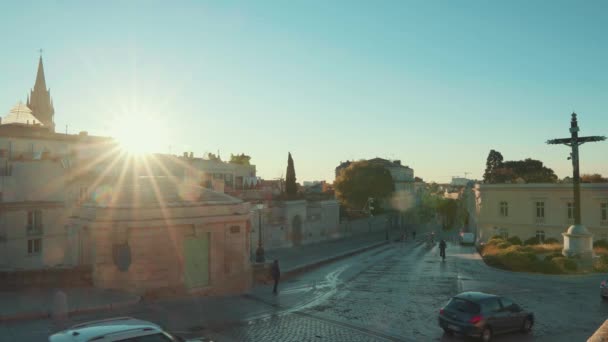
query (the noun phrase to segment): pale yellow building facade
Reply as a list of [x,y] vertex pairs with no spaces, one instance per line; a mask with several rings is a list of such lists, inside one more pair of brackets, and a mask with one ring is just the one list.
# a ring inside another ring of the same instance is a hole
[[[476,199],[477,231],[478,241],[486,241],[494,235],[517,236],[523,240],[536,236],[542,239],[553,238],[563,241],[562,234],[574,222],[573,195],[573,184],[480,184],[473,189]],[[594,236],[594,240],[603,239],[608,240],[608,183],[598,183],[596,184],[581,184],[581,208],[582,222]]]

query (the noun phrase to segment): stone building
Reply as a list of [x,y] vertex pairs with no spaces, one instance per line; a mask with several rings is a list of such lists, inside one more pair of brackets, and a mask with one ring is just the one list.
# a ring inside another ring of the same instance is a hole
[[[478,239],[484,241],[495,235],[512,236],[517,236],[524,240],[535,236],[542,240],[548,238],[562,239],[562,234],[574,222],[573,193],[572,184],[480,184],[474,188],[477,210],[476,224],[478,228]],[[581,208],[582,222],[593,235],[595,240],[600,239],[608,239],[608,183],[596,183],[594,184],[581,184]]]
[[[249,288],[251,281],[251,272],[249,260],[249,236],[248,232],[249,204],[229,196],[196,186],[184,184],[180,179],[164,177],[141,177],[118,185],[114,182],[103,184],[91,191],[100,196],[92,196],[73,214],[70,231],[81,232],[82,241],[73,239],[70,244],[73,259],[88,262],[93,266],[93,282],[96,287],[118,289],[139,293],[164,289],[181,289],[212,294],[242,292]],[[79,234],[71,234],[74,238]]]

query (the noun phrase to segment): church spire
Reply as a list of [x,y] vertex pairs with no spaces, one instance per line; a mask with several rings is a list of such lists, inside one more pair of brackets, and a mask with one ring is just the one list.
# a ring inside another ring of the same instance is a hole
[[40,54],[35,84],[28,99],[27,106],[31,109],[34,116],[53,132],[54,132],[54,110],[52,100],[50,95],[50,91],[46,86],[42,56],[42,50],[40,50]]

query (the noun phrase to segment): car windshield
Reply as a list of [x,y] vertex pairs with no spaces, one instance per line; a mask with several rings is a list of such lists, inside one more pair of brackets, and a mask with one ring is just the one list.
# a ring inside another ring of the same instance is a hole
[[465,299],[454,297],[456,298],[452,298],[446,306],[446,308],[451,310],[456,311],[462,312],[470,314],[476,314],[480,312],[480,306],[477,304]]

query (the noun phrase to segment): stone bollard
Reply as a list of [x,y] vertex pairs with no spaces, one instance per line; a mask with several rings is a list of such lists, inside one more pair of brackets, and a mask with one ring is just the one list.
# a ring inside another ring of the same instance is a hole
[[57,330],[62,330],[67,328],[68,318],[68,310],[67,295],[62,290],[58,290],[53,294],[53,298],[52,305],[50,315],[53,322]]

